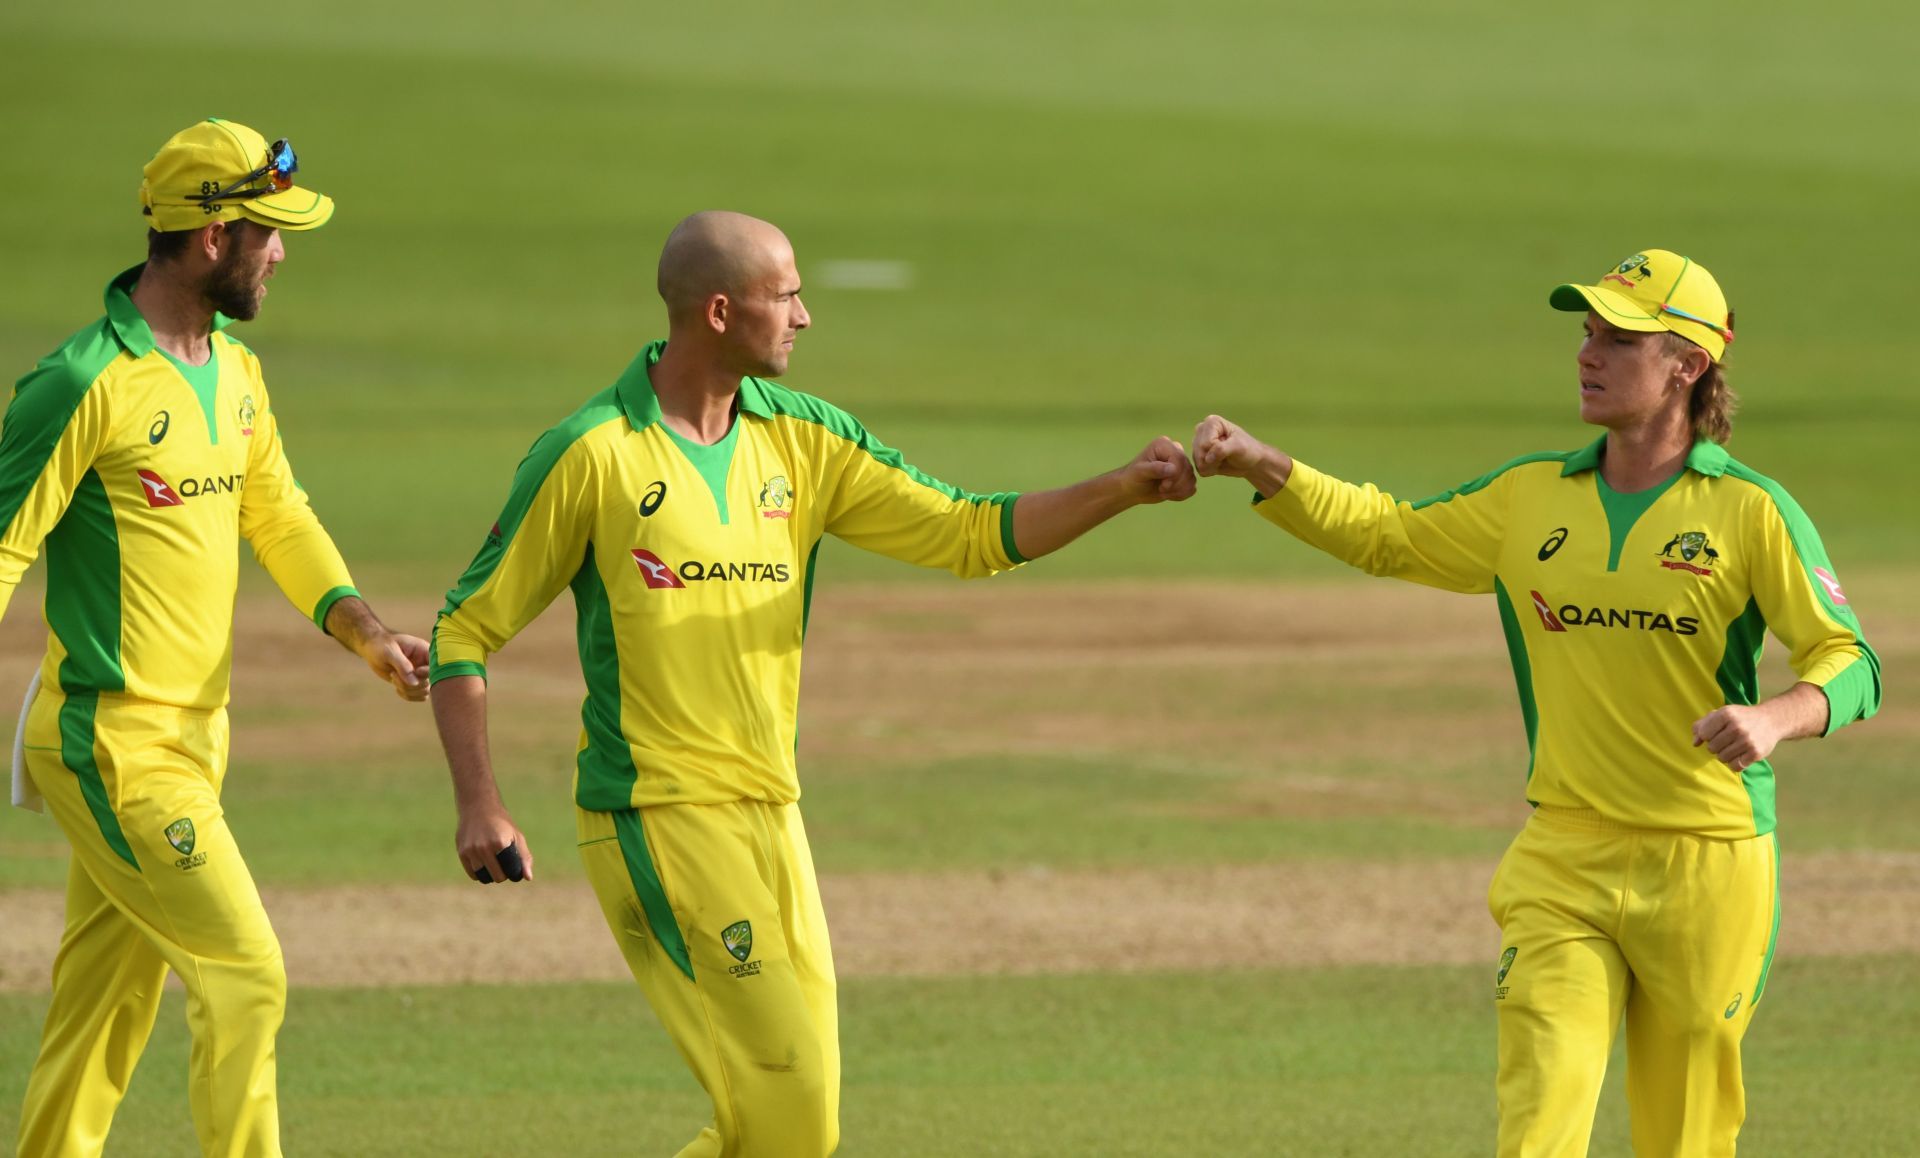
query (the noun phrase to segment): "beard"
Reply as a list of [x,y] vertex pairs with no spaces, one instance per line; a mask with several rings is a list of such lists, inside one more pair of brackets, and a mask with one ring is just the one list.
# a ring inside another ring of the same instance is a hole
[[209,274],[203,292],[207,300],[219,313],[238,321],[252,320],[257,314],[260,306],[260,271],[243,261],[240,249],[236,247],[225,255]]

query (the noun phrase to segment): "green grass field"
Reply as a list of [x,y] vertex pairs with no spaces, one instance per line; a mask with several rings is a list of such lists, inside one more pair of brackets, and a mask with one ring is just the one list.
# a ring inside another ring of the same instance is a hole
[[[846,406],[925,471],[978,490],[1043,488],[1119,464],[1149,438],[1220,411],[1317,465],[1412,496],[1456,484],[1524,451],[1581,445],[1572,366],[1580,320],[1547,310],[1546,291],[1652,245],[1687,251],[1721,276],[1740,315],[1731,377],[1747,400],[1733,451],[1790,488],[1817,522],[1887,666],[1887,717],[1782,759],[1783,838],[1791,852],[1915,853],[1910,792],[1920,733],[1897,699],[1920,667],[1920,519],[1902,497],[1920,426],[1906,325],[1919,246],[1920,153],[1900,145],[1920,109],[1908,8],[1856,0],[1786,14],[1723,1],[1615,12],[1494,3],[973,3],[676,6],[341,3],[139,20],[104,0],[0,10],[0,362],[20,371],[96,314],[106,279],[140,259],[139,167],[168,133],[216,113],[296,141],[305,181],[340,203],[327,229],[293,238],[261,319],[237,332],[263,357],[296,468],[372,599],[418,606],[451,583],[481,541],[523,448],[664,331],[652,266],[667,227],[696,208],[739,208],[789,230],[815,318],[786,381]],[[1003,722],[952,751],[956,722],[892,716],[886,736],[802,720],[808,816],[824,874],[1021,866],[1092,869],[1498,855],[1525,748],[1498,654],[1469,656],[1458,682],[1417,664],[1184,668],[1138,730],[1053,737],[1038,726],[1100,696],[1118,721],[1140,688],[1087,673],[972,694]],[[1481,969],[1439,965],[1015,977],[857,977],[844,984],[845,1155],[1480,1155],[1492,1149],[1492,1028]],[[306,1155],[671,1153],[703,1119],[702,1101],[631,985],[296,990],[281,1048],[288,1150]],[[321,675],[309,701],[238,687],[228,810],[266,886],[445,883],[452,809],[426,721]],[[1749,1042],[1747,1154],[1906,1155],[1920,1118],[1901,1092],[1920,1068],[1920,956],[1784,959]],[[1184,506],[1136,512],[1004,586],[1116,581],[1241,580],[1251,598],[1349,578],[1247,518],[1244,487],[1221,483]],[[559,687],[500,704],[503,785],[540,848],[549,887],[580,889],[564,786],[574,732],[564,669]],[[190,1153],[179,996],[171,996],[108,1153],[159,1158]],[[0,1147],[12,1137],[45,994],[0,991]],[[65,871],[52,828],[8,809],[0,818],[0,893],[57,885]],[[1257,807],[1310,776],[1369,786],[1368,809],[1320,816]],[[822,585],[939,581],[836,544],[823,554]],[[817,272],[842,259],[907,262],[912,285],[894,292],[837,288]],[[9,615],[7,670],[23,672],[40,645],[24,590]],[[1385,702],[1410,736],[1476,720],[1468,742],[1412,750],[1379,724]],[[1593,1152],[1628,1152],[1616,1064]],[[1438,795],[1496,810],[1463,818],[1421,806]],[[1202,727],[1247,746],[1195,757]],[[317,645],[299,661],[327,673],[348,662]],[[241,601],[277,599],[255,575]]]
[[[1323,1155],[1468,1157],[1489,1151],[1494,1111],[1486,1062],[1494,1043],[1482,998],[1485,970],[1369,968],[1105,977],[871,980],[843,988],[846,1153],[885,1155]],[[627,986],[301,991],[281,1039],[285,1131],[309,1151],[386,1158],[477,1152],[548,1155],[674,1152],[706,1107],[651,1017]],[[1912,963],[1862,959],[1781,966],[1747,1053],[1750,1123],[1743,1154],[1906,1154],[1911,1146],[1910,1047],[1890,1042],[1886,1027],[1920,1018]],[[116,1129],[118,1153],[183,1158],[196,1152],[184,1108],[182,1002],[172,997]],[[30,1053],[39,1002],[5,994],[0,1047],[9,1058]],[[1595,1132],[1595,1153],[1627,1153],[1618,1057]],[[0,1075],[0,1098],[17,1103],[24,1075]]]

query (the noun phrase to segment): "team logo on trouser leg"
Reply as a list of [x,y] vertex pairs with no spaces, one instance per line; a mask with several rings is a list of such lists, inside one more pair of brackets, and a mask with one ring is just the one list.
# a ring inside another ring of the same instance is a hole
[[184,870],[198,867],[206,862],[206,853],[195,854],[196,838],[195,826],[190,818],[183,817],[168,825],[164,830],[164,835],[169,844],[182,855],[174,864]]
[[753,946],[753,937],[750,921],[742,920],[726,927],[721,933],[722,942],[727,950],[740,964],[729,968],[729,973],[737,978],[757,976],[760,970],[760,962],[750,960]]

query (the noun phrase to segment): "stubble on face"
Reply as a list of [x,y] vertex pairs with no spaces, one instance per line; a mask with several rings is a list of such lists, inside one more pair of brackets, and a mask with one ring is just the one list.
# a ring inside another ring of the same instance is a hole
[[265,246],[252,244],[255,226],[236,222],[228,226],[234,243],[208,274],[202,293],[217,312],[238,321],[248,321],[257,317],[264,294],[264,282],[269,273]]

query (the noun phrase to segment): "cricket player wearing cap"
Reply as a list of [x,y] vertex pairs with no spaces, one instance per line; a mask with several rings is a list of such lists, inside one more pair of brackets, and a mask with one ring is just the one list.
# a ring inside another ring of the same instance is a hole
[[651,1006],[712,1100],[714,1120],[680,1154],[812,1158],[836,1148],[840,1068],[834,974],[827,931],[801,814],[794,752],[801,652],[820,541],[827,533],[891,557],[972,577],[991,575],[1053,551],[1130,506],[1191,496],[1194,482],[1183,447],[1160,437],[1124,467],[1071,487],[1023,495],[966,493],[916,471],[842,409],[764,379],[785,372],[796,333],[810,325],[790,242],[771,224],[738,214],[709,211],[680,222],[662,248],[658,286],[669,313],[669,339],[648,345],[616,382],[538,440],[520,465],[503,513],[436,623],[432,666],[435,711],[453,774],[459,813],[457,851],[467,872],[494,881],[532,868],[532,857],[496,790],[485,743],[485,662],[567,587],[573,592],[586,694],[575,778],[579,848],[608,923]]
[[387,631],[358,596],[342,559],[292,476],[257,357],[225,331],[230,322],[254,317],[284,251],[279,231],[317,228],[332,214],[330,199],[292,184],[298,165],[292,148],[230,121],[208,120],[174,135],[147,164],[141,192],[150,260],[114,278],[105,291],[105,316],[76,333],[20,380],[0,426],[0,614],[44,541],[49,646],[23,720],[15,802],[49,809],[72,845],[64,933],[53,970],[51,1004],[22,1110],[18,1153],[25,1158],[98,1155],[153,1024],[168,969],[185,983],[192,1040],[188,1093],[202,1153],[223,1156],[279,1155],[274,1041],[285,1003],[282,952],[219,803],[228,755],[226,715],[239,542],[243,536],[287,598],[412,700],[425,699],[426,641]]
[[[1532,757],[1525,792],[1535,810],[1497,869],[1488,900],[1503,937],[1497,972],[1499,1155],[1584,1155],[1614,1033],[1625,1017],[1632,1144],[1641,1157],[1731,1155],[1745,1113],[1739,1044],[1764,991],[1779,922],[1774,776],[1768,757],[1782,740],[1829,734],[1878,710],[1881,672],[1812,522],[1781,485],[1728,455],[1733,399],[1722,369],[1734,318],[1708,270],[1674,252],[1646,249],[1613,266],[1593,285],[1561,285],[1549,295],[1554,308],[1586,314],[1578,361],[1581,418],[1606,434],[1579,451],[1528,454],[1458,488],[1414,503],[1330,478],[1212,415],[1195,432],[1196,471],[1252,481],[1258,515],[1360,569],[1460,592],[1494,593],[1512,660]],[[1798,683],[1763,699],[1756,670],[1768,630],[1786,645]]]

